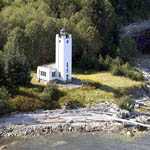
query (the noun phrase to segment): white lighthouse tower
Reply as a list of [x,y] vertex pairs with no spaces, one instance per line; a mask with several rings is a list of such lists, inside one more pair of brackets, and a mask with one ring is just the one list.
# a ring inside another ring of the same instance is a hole
[[64,27],[60,32],[59,34],[56,34],[56,62],[52,64],[47,64],[40,66],[37,67],[37,80],[41,82],[41,81],[45,82],[49,82],[53,80],[60,80],[64,82],[71,81],[72,79],[72,35],[67,33]]
[[64,81],[68,81],[72,80],[72,35],[67,33],[65,29],[66,28],[64,28],[60,30],[60,34],[57,34],[56,37],[56,63],[57,75],[58,79]]

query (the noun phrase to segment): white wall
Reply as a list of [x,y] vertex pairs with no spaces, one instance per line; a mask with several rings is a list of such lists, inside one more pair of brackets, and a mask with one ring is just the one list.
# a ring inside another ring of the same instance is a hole
[[[50,81],[56,79],[56,77],[52,77],[52,72],[56,72],[56,69],[52,69],[40,66],[37,68],[37,77],[38,81],[39,79],[47,81]],[[46,72],[46,76],[42,76],[41,73],[41,71]]]
[[[66,77],[67,73],[69,77],[69,80],[73,79],[72,78],[72,37],[70,34],[69,37],[63,36],[60,37],[57,33],[56,38],[56,67],[59,75],[59,71],[60,72],[62,77],[58,79],[65,81],[67,80]],[[67,71],[67,62],[68,64],[68,74]],[[68,44],[67,42],[68,40]]]

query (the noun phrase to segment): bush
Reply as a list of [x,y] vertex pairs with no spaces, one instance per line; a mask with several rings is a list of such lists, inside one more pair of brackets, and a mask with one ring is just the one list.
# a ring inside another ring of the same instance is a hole
[[37,109],[41,109],[43,107],[43,103],[38,99],[28,97],[22,96],[18,96],[11,100],[11,102],[12,102],[14,106],[17,111],[24,112],[33,111]]
[[39,94],[40,92],[39,91],[35,91],[35,89],[33,88],[25,87],[21,87],[20,89],[19,87],[19,92],[18,90],[16,94],[18,95],[27,97],[32,98],[39,99]]
[[120,67],[123,63],[122,59],[120,57],[116,57],[116,58],[112,60],[111,67],[113,70],[113,67],[118,67],[116,66]]
[[116,104],[122,109],[131,110],[132,108],[132,106],[134,102],[131,98],[130,96],[123,96],[118,100],[117,100]]
[[0,115],[3,115],[9,113],[13,110],[12,107],[10,100],[9,102],[10,97],[7,90],[5,89],[7,88],[1,87],[0,90]]
[[126,63],[122,65],[117,65],[112,68],[111,73],[114,75],[118,75],[127,77],[133,80],[139,81],[143,80],[143,76],[141,72],[135,68],[130,65],[129,63]]
[[65,96],[59,99],[59,103],[61,106],[65,106],[67,110],[68,109],[75,109],[80,107],[84,107],[84,105],[76,99],[68,96]]
[[116,76],[119,75],[117,76],[122,76],[123,74],[122,70],[120,66],[114,66],[112,70],[111,71],[112,75]]
[[100,55],[98,60],[99,66],[99,70],[106,70],[105,63],[104,64],[105,61],[103,57],[101,56],[103,55]]
[[105,60],[104,63],[106,69],[109,70],[110,69],[112,64],[112,59],[113,61],[112,57],[111,57],[108,55],[107,55]]
[[42,93],[40,94],[40,98],[42,102],[44,102],[46,110],[47,109],[53,109],[59,107],[58,103],[57,102],[59,98],[63,95],[63,91],[62,93],[55,84],[53,84],[49,83],[44,89]]

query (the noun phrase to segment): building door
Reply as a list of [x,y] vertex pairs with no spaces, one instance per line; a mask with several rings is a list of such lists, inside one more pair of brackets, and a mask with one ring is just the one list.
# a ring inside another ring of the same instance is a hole
[[69,78],[69,75],[66,75],[66,79],[68,82]]

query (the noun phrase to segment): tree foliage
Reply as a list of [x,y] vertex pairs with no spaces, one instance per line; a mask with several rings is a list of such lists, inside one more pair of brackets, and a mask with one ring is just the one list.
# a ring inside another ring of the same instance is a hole
[[22,33],[20,29],[16,28],[9,34],[8,40],[5,46],[4,55],[4,64],[7,81],[7,85],[10,89],[16,87],[20,85],[25,85],[29,84],[30,80],[30,66],[26,58],[23,53],[22,51],[22,53],[18,50],[22,48],[19,43],[21,43],[22,42],[20,36],[22,37]]
[[123,60],[127,61],[131,61],[132,59],[137,57],[137,54],[136,43],[132,38],[131,36],[125,36],[120,43],[118,51],[118,53]]
[[9,101],[10,97],[7,90],[5,89],[7,88],[1,87],[0,90],[0,116],[5,114],[11,112],[12,108],[11,103]]
[[118,32],[123,24],[129,23],[141,19],[148,18],[150,14],[150,10],[149,8],[150,4],[150,0],[122,0],[124,1],[118,0],[57,0],[0,0],[0,49],[4,49],[4,46],[7,42],[8,37],[10,32],[14,30],[17,26],[20,30],[20,34],[19,51],[23,52],[31,65],[31,67],[35,69],[37,65],[54,62],[55,60],[55,34],[59,32],[64,25],[73,36],[73,65],[77,65],[84,51],[85,51],[90,55],[96,55],[97,57],[101,54],[114,56],[118,46],[119,41],[118,38]]
[[6,84],[5,77],[4,65],[3,61],[2,57],[3,59],[3,53],[4,52],[0,51],[0,87],[4,86]]
[[61,95],[62,94],[58,88],[55,84],[48,84],[44,89],[40,96],[40,97],[43,103],[44,102],[45,103],[45,107],[48,109],[56,107],[58,107],[58,106],[57,102]]

